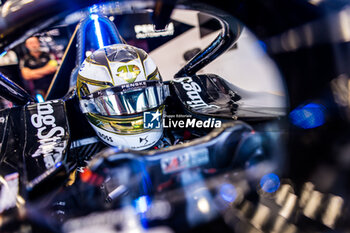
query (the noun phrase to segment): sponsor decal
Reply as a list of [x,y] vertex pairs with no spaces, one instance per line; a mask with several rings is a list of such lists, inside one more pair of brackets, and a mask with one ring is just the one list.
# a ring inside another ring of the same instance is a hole
[[161,167],[163,174],[167,174],[176,172],[189,168],[200,166],[208,163],[209,161],[209,153],[207,148],[202,148],[195,151],[194,151],[183,153],[178,153],[179,155],[172,156],[163,158],[161,160]]
[[207,104],[202,98],[200,94],[202,90],[199,84],[195,82],[190,77],[187,77],[183,78],[175,79],[174,82],[182,84],[182,88],[186,91],[187,96],[189,100],[184,104],[186,104],[190,107],[195,110],[206,109],[219,109],[220,107],[216,105],[211,104]]
[[51,104],[59,101],[51,101],[37,104],[37,113],[31,115],[31,122],[33,126],[37,129],[37,137],[40,144],[38,148],[32,155],[33,158],[38,158],[36,157],[42,156],[47,169],[53,167],[54,165],[62,160],[63,152],[66,147],[67,143],[64,139],[63,141],[62,138],[66,133],[64,128],[56,125],[56,120],[53,107]]
[[139,81],[141,82],[132,83],[124,84],[120,86],[122,90],[128,90],[134,88],[142,87],[146,87],[147,85],[148,84],[144,81]]
[[171,21],[166,27],[164,30],[155,30],[155,28],[153,24],[149,24],[137,25],[134,26],[134,30],[136,34],[136,38],[139,39],[157,37],[172,36],[174,33],[174,25]]

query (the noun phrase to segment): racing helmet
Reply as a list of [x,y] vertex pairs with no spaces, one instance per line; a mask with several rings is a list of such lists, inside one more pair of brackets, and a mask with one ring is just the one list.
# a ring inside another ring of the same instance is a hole
[[[80,68],[77,79],[77,95],[79,99],[81,109],[88,121],[99,137],[106,143],[112,146],[116,146],[138,150],[146,149],[156,144],[161,137],[163,132],[161,123],[164,109],[164,102],[168,92],[167,87],[163,82],[156,65],[146,52],[133,46],[122,44],[115,44],[98,49],[85,59]],[[155,121],[155,127],[144,127],[144,113],[153,114],[152,121]]]

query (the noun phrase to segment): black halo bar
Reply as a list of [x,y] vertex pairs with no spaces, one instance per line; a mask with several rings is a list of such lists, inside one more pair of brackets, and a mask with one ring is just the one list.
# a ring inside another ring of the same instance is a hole
[[214,60],[219,56],[229,49],[238,39],[242,31],[243,26],[238,20],[224,12],[218,9],[216,9],[207,5],[203,6],[199,4],[188,4],[185,8],[191,9],[195,9],[202,12],[202,13],[206,13],[217,19],[221,25],[222,28],[220,33],[210,45],[201,51],[196,55],[182,68],[175,74],[175,78],[190,76],[194,75],[194,74]]
[[24,105],[30,102],[36,102],[34,98],[17,84],[13,82],[0,72],[0,96],[12,102],[13,104],[18,105]]

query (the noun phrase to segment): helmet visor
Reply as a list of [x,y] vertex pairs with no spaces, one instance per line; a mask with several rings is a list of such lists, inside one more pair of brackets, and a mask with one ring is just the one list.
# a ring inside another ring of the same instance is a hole
[[81,98],[80,103],[81,108],[84,113],[91,113],[106,116],[120,116],[140,113],[161,106],[164,102],[168,94],[167,86],[157,81],[149,81],[147,82],[141,82],[123,85],[101,90]]

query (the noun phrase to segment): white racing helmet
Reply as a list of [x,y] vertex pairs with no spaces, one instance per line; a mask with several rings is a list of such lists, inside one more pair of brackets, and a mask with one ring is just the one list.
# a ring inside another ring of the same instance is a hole
[[154,145],[161,137],[163,132],[162,127],[153,129],[144,128],[144,124],[143,113],[149,111],[156,112],[160,122],[161,122],[164,109],[164,102],[167,95],[168,91],[163,83],[157,67],[151,58],[141,49],[129,45],[121,44],[116,44],[99,49],[92,53],[82,64],[79,71],[77,81],[77,94],[80,101],[80,107],[98,136],[106,143],[112,146],[118,146],[138,150],[146,149]]

